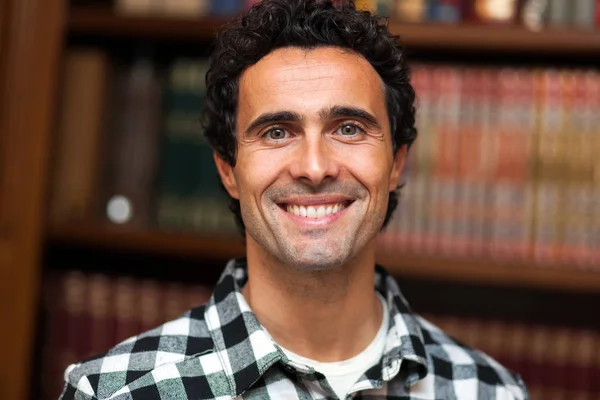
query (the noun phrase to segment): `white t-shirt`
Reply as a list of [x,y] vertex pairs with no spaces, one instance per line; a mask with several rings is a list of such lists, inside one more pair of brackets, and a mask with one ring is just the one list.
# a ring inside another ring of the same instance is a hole
[[319,362],[296,354],[280,346],[283,351],[289,359],[297,363],[304,364],[313,368],[324,375],[332,388],[340,399],[344,399],[350,389],[365,372],[380,361],[385,348],[387,330],[389,322],[389,315],[387,303],[378,292],[377,295],[382,302],[383,312],[383,318],[382,323],[373,341],[359,354],[347,360],[336,362]]

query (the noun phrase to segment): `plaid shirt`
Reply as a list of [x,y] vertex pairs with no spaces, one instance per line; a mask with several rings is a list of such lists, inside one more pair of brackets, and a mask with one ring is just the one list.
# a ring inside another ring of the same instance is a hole
[[[107,352],[84,362],[69,366],[65,373],[66,383],[61,400],[128,399],[264,399],[338,399],[323,374],[309,367],[290,361],[256,319],[240,292],[247,279],[245,259],[229,261],[207,305],[190,310],[177,319],[121,343]],[[412,313],[393,278],[377,265],[375,288],[387,299],[390,315],[385,352],[379,364],[367,370],[352,387],[347,398],[359,399],[450,400],[454,399],[527,400],[527,392],[521,379],[481,352],[468,348],[445,334],[438,328]]]

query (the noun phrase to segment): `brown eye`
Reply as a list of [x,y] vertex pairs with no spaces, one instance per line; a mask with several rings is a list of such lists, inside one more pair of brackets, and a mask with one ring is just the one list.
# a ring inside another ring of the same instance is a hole
[[338,131],[340,135],[345,136],[353,136],[357,134],[359,129],[355,126],[350,124],[346,124],[341,126]]
[[267,134],[269,139],[276,140],[281,140],[286,138],[286,134],[285,130],[279,128],[276,128],[269,130]]

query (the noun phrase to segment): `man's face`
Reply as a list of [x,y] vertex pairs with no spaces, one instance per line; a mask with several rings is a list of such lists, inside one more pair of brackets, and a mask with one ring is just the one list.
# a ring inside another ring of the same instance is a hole
[[238,140],[236,167],[232,168],[215,156],[225,185],[232,197],[240,199],[242,216],[246,227],[248,247],[296,268],[307,270],[319,270],[340,266],[374,243],[374,239],[381,227],[386,213],[389,193],[396,188],[407,150],[403,147],[394,159],[385,100],[384,85],[377,73],[362,56],[332,47],[311,49],[287,48],[275,50],[245,71],[240,78],[236,136]]

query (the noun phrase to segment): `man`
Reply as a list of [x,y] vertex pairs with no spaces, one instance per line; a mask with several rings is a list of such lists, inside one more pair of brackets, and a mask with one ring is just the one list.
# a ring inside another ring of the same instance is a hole
[[264,0],[219,36],[207,78],[206,134],[215,150],[216,163],[246,241],[247,258],[229,262],[207,306],[191,310],[178,319],[122,343],[101,356],[67,368],[63,399],[361,399],[486,399],[520,400],[528,398],[522,380],[485,355],[457,343],[437,328],[412,313],[392,277],[375,264],[375,239],[396,206],[396,194],[408,148],[417,134],[414,125],[414,97],[402,49],[378,18],[349,6],[335,7],[328,0]]

